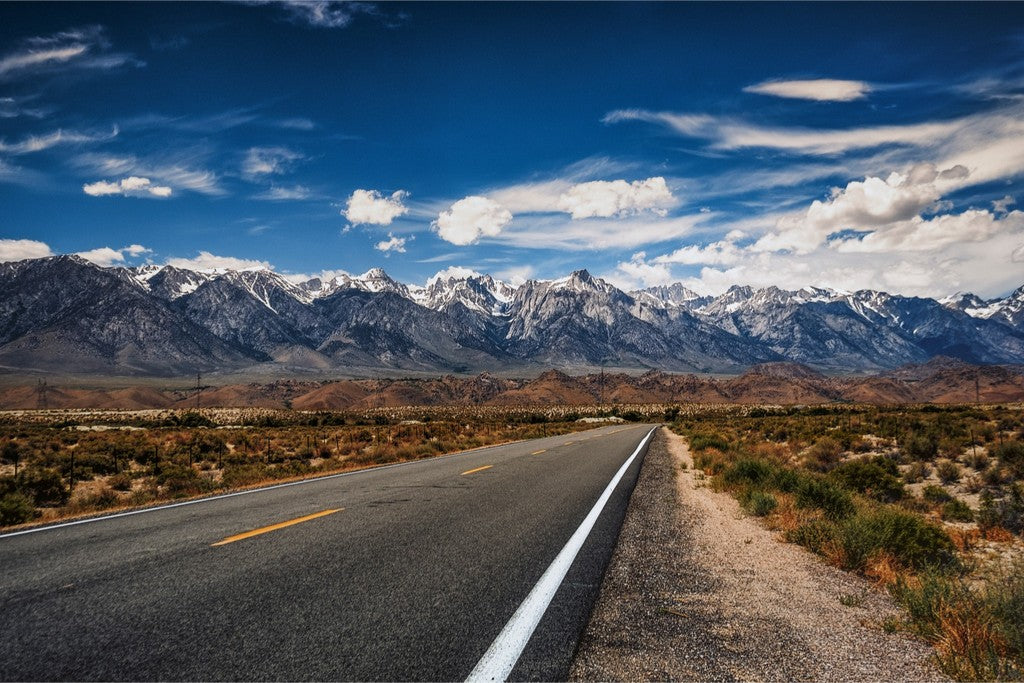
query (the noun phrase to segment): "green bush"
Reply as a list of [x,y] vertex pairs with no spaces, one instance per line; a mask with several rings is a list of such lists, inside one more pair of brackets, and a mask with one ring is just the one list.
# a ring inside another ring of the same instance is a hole
[[948,484],[959,481],[961,474],[961,469],[959,465],[951,460],[941,459],[936,463],[936,472],[942,482]]
[[37,515],[36,510],[31,499],[23,493],[17,492],[10,492],[0,497],[0,526],[6,526],[24,523],[33,519]]
[[689,440],[690,450],[698,452],[713,448],[723,452],[729,450],[729,443],[725,438],[717,434],[709,434],[704,433],[692,435]]
[[934,460],[938,453],[938,445],[937,440],[931,437],[922,435],[912,435],[904,440],[902,450],[911,460],[926,461]]
[[890,507],[884,507],[874,510],[863,511],[842,522],[839,535],[844,554],[844,569],[862,570],[871,556],[880,551],[888,552],[906,567],[921,570],[931,566],[950,566],[955,562],[954,547],[946,533],[939,528],[926,522],[916,515]]
[[922,492],[922,498],[927,501],[932,503],[939,504],[947,503],[955,499],[947,490],[940,486],[932,485],[927,485]]
[[755,486],[760,486],[768,482],[776,469],[769,464],[763,461],[744,458],[736,461],[725,468],[722,474],[722,479],[727,485],[732,486],[747,484]]
[[49,506],[60,505],[67,501],[69,492],[60,475],[56,470],[45,468],[21,472],[17,481],[18,489],[32,497],[36,506]]
[[856,508],[853,500],[848,492],[824,480],[808,477],[804,477],[800,482],[796,491],[796,507],[807,509],[820,509],[831,519],[842,519],[853,514]]
[[762,517],[770,514],[778,507],[778,500],[771,494],[759,489],[748,489],[744,494],[740,496],[740,502],[743,508],[750,514],[755,516]]
[[854,490],[882,502],[894,502],[902,498],[905,494],[904,486],[898,477],[898,470],[894,462],[885,458],[878,458],[870,460],[854,460],[841,464],[830,473],[829,477],[844,487]]
[[966,522],[971,522],[974,518],[974,513],[968,505],[959,499],[954,499],[944,504],[942,508],[941,515],[943,520]]
[[838,535],[838,528],[835,523],[825,520],[814,520],[803,524],[793,530],[787,532],[785,536],[787,541],[800,545],[818,554],[823,554],[827,546],[836,542]]
[[1005,441],[992,449],[992,455],[1005,467],[1010,470],[1015,478],[1024,478],[1024,442],[1018,441]]
[[981,503],[976,519],[979,526],[983,530],[997,527],[1001,527],[1018,534],[1024,533],[1024,484],[1018,483],[1010,487],[1005,497],[997,499],[988,491],[982,492]]
[[816,442],[806,453],[806,463],[808,467],[824,472],[831,469],[839,462],[842,452],[842,445],[837,441],[829,437],[823,437]]

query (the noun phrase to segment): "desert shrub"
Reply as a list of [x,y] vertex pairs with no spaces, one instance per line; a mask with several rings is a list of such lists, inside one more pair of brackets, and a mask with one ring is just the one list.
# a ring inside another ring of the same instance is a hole
[[802,480],[806,475],[802,475],[793,470],[785,468],[777,468],[773,474],[771,479],[770,486],[775,489],[784,493],[794,493],[798,488]]
[[759,489],[749,489],[740,496],[740,502],[743,508],[751,515],[762,517],[770,514],[778,507],[778,501],[772,494]]
[[24,523],[33,519],[37,513],[32,500],[26,495],[16,491],[5,493],[0,499],[0,526],[6,526]]
[[796,490],[796,505],[800,508],[821,509],[830,519],[842,519],[851,515],[855,512],[855,505],[849,493],[827,481],[811,477],[803,477]]
[[931,468],[927,463],[920,461],[914,461],[909,466],[903,476],[907,483],[914,483],[919,482],[931,475]]
[[936,465],[936,472],[943,483],[949,484],[959,481],[961,473],[961,467],[956,463],[947,459],[940,459]]
[[69,492],[60,475],[56,470],[45,468],[22,471],[18,478],[17,485],[19,490],[32,498],[36,506],[51,506],[63,504],[67,499]]
[[999,487],[1006,481],[1006,478],[1004,470],[996,464],[994,463],[982,473],[982,479],[987,486]]
[[992,453],[993,457],[997,458],[1001,465],[1009,470],[1015,478],[1024,478],[1024,442],[1018,441],[1006,441],[992,448]]
[[108,486],[104,486],[95,492],[72,499],[68,506],[71,511],[76,512],[96,510],[102,510],[114,506],[119,502],[119,498],[116,492]]
[[837,441],[829,437],[823,437],[815,442],[815,444],[809,448],[805,455],[805,463],[807,467],[823,472],[828,471],[834,467],[839,461],[842,453],[842,445]]
[[766,483],[772,476],[774,469],[771,465],[763,461],[743,458],[727,466],[722,473],[723,482],[728,486],[747,485],[760,486]]
[[1019,534],[1024,532],[1024,484],[1018,483],[1008,489],[1007,495],[1002,498],[997,499],[988,491],[982,492],[980,508],[975,518],[981,530],[991,529],[1000,527]]
[[938,453],[938,445],[936,440],[930,436],[922,435],[913,435],[903,440],[902,449],[903,453],[911,459],[921,461],[929,461],[934,459]]
[[970,467],[979,472],[983,471],[989,466],[989,458],[987,454],[983,452],[978,452],[973,448],[966,458],[966,462]]
[[729,450],[729,444],[727,440],[719,434],[699,433],[691,436],[689,440],[690,450],[698,452],[712,448],[723,452]]
[[942,506],[941,513],[942,519],[951,521],[968,522],[973,521],[974,517],[974,513],[968,505],[959,499],[954,499],[947,502]]
[[132,487],[132,480],[130,476],[124,473],[113,475],[108,480],[108,484],[114,491],[129,491]]
[[913,514],[889,506],[863,511],[841,522],[839,537],[843,552],[844,569],[862,570],[872,556],[880,552],[887,552],[904,566],[919,570],[932,566],[950,566],[954,561],[954,547],[946,532]]
[[813,520],[800,525],[796,528],[786,532],[785,537],[787,541],[800,545],[818,554],[824,554],[827,547],[835,544],[838,536],[838,528],[835,523],[825,520]]
[[173,497],[198,494],[211,490],[213,486],[211,481],[201,477],[190,467],[177,464],[169,464],[162,467],[157,479],[158,483],[165,488],[168,494]]
[[1021,580],[993,581],[983,592],[974,592],[958,577],[936,570],[922,572],[916,583],[901,579],[891,589],[893,597],[908,611],[910,629],[936,646],[938,662],[945,673],[957,680],[1020,680],[1022,673],[1021,664],[1023,652],[1020,640],[1024,623],[1024,584]]
[[940,486],[932,485],[927,485],[922,492],[922,498],[930,503],[941,504],[954,500],[954,497],[947,490]]
[[854,460],[841,464],[830,473],[829,477],[841,485],[883,502],[894,502],[902,498],[905,494],[904,487],[898,476],[898,470],[894,462],[886,458],[876,458],[871,460]]

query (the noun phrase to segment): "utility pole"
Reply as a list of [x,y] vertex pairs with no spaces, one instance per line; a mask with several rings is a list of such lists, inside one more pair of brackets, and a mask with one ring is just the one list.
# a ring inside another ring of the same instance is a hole
[[200,395],[202,387],[201,382],[201,373],[197,373],[196,380],[196,385],[195,408],[197,412],[200,407]]

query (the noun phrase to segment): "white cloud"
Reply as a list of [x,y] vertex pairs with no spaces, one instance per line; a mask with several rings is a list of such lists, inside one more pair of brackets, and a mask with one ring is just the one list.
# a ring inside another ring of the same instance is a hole
[[821,101],[829,101],[846,102],[864,98],[873,88],[868,82],[859,81],[828,79],[811,79],[807,80],[783,80],[767,81],[744,88],[745,92],[781,97]]
[[378,13],[376,5],[366,2],[357,2],[334,0],[284,0],[278,4],[284,8],[294,21],[304,23],[314,27],[327,28],[343,28],[349,25],[357,15],[362,14],[374,15]]
[[126,64],[145,65],[129,54],[104,52],[109,48],[109,42],[105,39],[103,27],[92,26],[64,31],[46,36],[27,38],[20,49],[0,58],[0,79],[9,79],[64,68],[99,69],[103,70],[116,68]]
[[266,261],[214,255],[206,251],[200,251],[197,257],[191,258],[168,258],[166,264],[174,267],[192,270],[210,272],[228,270],[250,270],[263,269],[272,270],[273,266]]
[[495,239],[500,242],[524,248],[559,249],[571,250],[632,249],[680,238],[692,233],[707,216],[703,214],[697,214],[663,218],[651,218],[645,215],[623,218],[594,218],[583,221],[575,221],[559,215],[530,215],[517,217],[515,223],[502,231]]
[[515,287],[519,287],[527,281],[535,276],[536,270],[534,266],[530,265],[519,265],[517,266],[512,266],[493,272],[494,277]]
[[809,253],[823,243],[830,234],[846,230],[863,231],[911,219],[939,200],[944,191],[960,186],[969,174],[965,167],[956,166],[940,171],[932,164],[919,164],[902,173],[893,172],[884,180],[875,176],[848,183],[845,188],[833,188],[828,201],[815,200],[804,215],[791,215],[779,221],[776,231],[763,236],[754,247],[756,251],[790,250],[799,253]]
[[392,223],[394,219],[407,213],[408,209],[403,202],[409,195],[407,191],[400,190],[393,193],[390,197],[386,197],[376,190],[370,190],[356,189],[347,200],[346,207],[341,213],[353,225],[365,224],[386,226]]
[[101,180],[93,183],[84,184],[82,189],[85,194],[96,197],[100,196],[119,195],[130,197],[147,197],[166,198],[171,196],[172,188],[168,186],[154,185],[149,178],[130,176],[117,181],[110,182]]
[[392,233],[388,233],[388,240],[385,240],[375,243],[375,249],[387,253],[393,252],[402,253],[406,252],[405,246],[408,238],[395,237]]
[[603,118],[603,122],[643,121],[664,125],[684,136],[711,140],[713,149],[734,150],[753,148],[777,149],[795,153],[814,155],[834,155],[853,150],[867,149],[887,145],[927,146],[955,134],[963,125],[965,121],[958,121],[882,126],[841,130],[763,127],[728,118],[633,109],[612,111]]
[[251,147],[242,163],[242,174],[251,180],[265,175],[280,174],[289,170],[295,161],[303,159],[304,155],[285,147]]
[[933,251],[952,245],[970,242],[985,242],[1001,231],[1011,231],[1024,234],[1024,212],[1018,211],[1009,212],[1000,218],[986,210],[969,210],[959,214],[946,214],[927,219],[917,216],[911,219],[884,226],[863,236],[833,241],[830,246],[840,252],[878,253],[883,252]]
[[999,214],[1004,214],[1009,211],[1009,207],[1015,205],[1016,201],[1014,197],[1007,195],[1002,198],[992,202],[993,210]]
[[662,265],[670,264],[691,265],[728,265],[738,262],[742,256],[740,249],[735,245],[735,240],[728,237],[724,240],[715,242],[706,246],[692,245],[684,246],[668,254],[657,257],[652,262]]
[[203,162],[207,156],[205,152],[189,151],[182,151],[164,158],[140,159],[134,156],[119,156],[91,153],[78,154],[72,161],[76,166],[104,175],[132,175],[149,178],[156,182],[176,188],[189,190],[203,194],[214,196],[222,196],[227,192],[220,186],[217,174],[212,171],[196,168],[195,164]]
[[675,199],[669,190],[663,177],[652,177],[645,180],[638,180],[631,183],[624,180],[606,181],[594,181],[576,184],[560,195],[557,206],[559,210],[571,213],[573,219],[601,217],[623,216],[648,211],[662,216],[666,213],[665,209],[675,204]]
[[90,143],[108,141],[116,137],[120,132],[116,125],[109,134],[103,133],[85,133],[60,129],[43,135],[36,135],[30,136],[19,142],[9,143],[0,139],[0,152],[15,155],[21,155],[43,151],[59,145],[76,144],[86,144]]
[[0,239],[0,262],[8,262],[47,257],[52,256],[53,253],[51,249],[46,243],[34,240],[24,239]]
[[269,189],[254,196],[255,199],[274,201],[299,200],[304,200],[310,198],[311,192],[306,186],[298,185],[288,187],[273,185]]
[[602,277],[621,289],[627,291],[644,287],[670,284],[676,280],[668,266],[664,264],[654,264],[646,262],[646,252],[639,252],[634,254],[629,261],[620,262],[612,273],[607,274]]
[[500,204],[486,197],[478,196],[468,196],[452,204],[449,210],[441,213],[432,225],[442,239],[457,245],[467,245],[475,243],[482,237],[496,237],[512,219],[512,213]]
[[151,250],[141,245],[135,244],[119,249],[115,249],[108,247],[102,247],[77,253],[75,254],[102,267],[108,267],[124,263],[127,256],[132,257],[137,257],[147,253],[151,253]]

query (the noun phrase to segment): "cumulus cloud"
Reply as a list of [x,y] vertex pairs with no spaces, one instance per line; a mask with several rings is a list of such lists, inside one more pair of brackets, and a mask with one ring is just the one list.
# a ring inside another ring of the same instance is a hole
[[0,262],[8,262],[47,257],[54,255],[51,249],[45,242],[27,239],[0,239]]
[[441,238],[456,245],[467,245],[475,243],[482,237],[494,237],[500,234],[503,228],[511,222],[513,216],[510,211],[497,202],[482,196],[468,196],[452,204],[448,211],[441,212],[432,226]]
[[255,179],[261,176],[284,173],[290,169],[294,162],[304,158],[302,154],[285,147],[251,147],[242,163],[242,173],[246,178]]
[[664,216],[667,208],[673,205],[675,200],[663,177],[652,177],[647,179],[628,182],[624,180],[606,181],[594,181],[576,184],[560,195],[557,208],[571,214],[573,219],[601,217],[623,216],[647,211]]
[[85,194],[96,197],[102,196],[117,195],[129,197],[145,197],[166,198],[171,196],[172,188],[168,186],[156,185],[148,178],[134,176],[130,176],[117,181],[106,181],[102,180],[92,183],[84,184],[82,188]]
[[993,210],[999,214],[1004,214],[1009,211],[1009,207],[1015,205],[1016,201],[1014,197],[1007,195],[1002,198],[992,202]]
[[629,261],[620,262],[612,273],[602,276],[614,285],[626,291],[638,288],[670,284],[676,281],[669,266],[663,264],[646,262],[646,252],[639,252],[634,254]]
[[391,224],[394,219],[407,213],[409,209],[402,203],[410,194],[403,190],[399,190],[386,197],[380,192],[376,190],[370,190],[356,189],[347,200],[346,207],[341,213],[353,225],[365,224],[386,226]]
[[869,83],[860,81],[829,79],[810,79],[808,80],[779,80],[767,81],[744,88],[745,92],[788,98],[802,99],[818,101],[827,101],[846,102],[864,98],[873,88]]
[[938,201],[944,192],[959,185],[969,174],[965,167],[956,166],[939,171],[933,164],[917,164],[904,173],[893,172],[884,180],[878,177],[868,177],[861,181],[849,182],[845,188],[833,188],[828,201],[815,200],[803,215],[793,215],[780,220],[775,231],[763,236],[755,246],[755,250],[765,251],[790,250],[799,253],[808,253],[818,247],[833,233],[844,231],[865,231],[889,224],[910,220]]
[[989,211],[972,209],[959,214],[946,214],[927,219],[917,216],[907,220],[884,226],[861,236],[832,241],[829,246],[841,252],[861,252],[866,253],[920,251],[933,251],[955,244],[962,244],[966,242],[983,242],[1005,229],[1024,233],[1024,212],[1015,211],[1005,214],[1001,219]]
[[728,265],[738,262],[742,257],[740,248],[736,246],[735,240],[740,236],[737,235],[728,235],[726,239],[703,246],[697,245],[687,245],[667,254],[655,258],[654,263],[662,265],[670,264],[691,265]]
[[196,257],[190,258],[167,258],[166,264],[178,268],[208,272],[214,272],[228,270],[254,270],[263,269],[272,270],[273,266],[265,261],[215,255],[207,251],[200,251]]
[[140,245],[131,245],[120,249],[115,249],[108,247],[102,247],[86,251],[78,252],[75,254],[102,267],[108,267],[121,264],[125,262],[126,256],[135,257],[152,251]]
[[388,233],[388,239],[380,241],[375,244],[375,249],[387,253],[393,252],[402,253],[406,252],[405,246],[408,238],[397,237],[390,233]]

